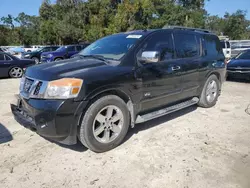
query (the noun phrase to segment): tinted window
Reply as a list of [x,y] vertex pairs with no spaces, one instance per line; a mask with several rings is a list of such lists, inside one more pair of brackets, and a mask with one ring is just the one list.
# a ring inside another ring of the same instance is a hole
[[50,48],[45,48],[41,51],[45,52],[49,52],[50,50]]
[[112,35],[102,38],[93,43],[84,49],[80,52],[80,55],[101,55],[105,58],[109,59],[120,60],[135,44],[142,36],[143,35],[127,34],[123,33],[125,34],[120,34]]
[[2,54],[0,54],[0,60],[5,60],[4,55]]
[[53,47],[52,46],[51,51],[54,51],[58,49],[58,47]]
[[5,60],[11,61],[13,59],[11,58],[7,55],[5,53]]
[[199,56],[199,46],[195,35],[193,34],[176,34],[174,35],[175,41],[176,53],[178,58],[188,58],[192,57]]
[[82,47],[80,46],[76,46],[77,51],[81,51],[82,49]]
[[220,42],[222,48],[226,48],[226,43],[223,41]]
[[207,54],[209,56],[217,56],[217,55],[222,53],[222,49],[221,44],[219,40],[216,36],[210,35],[206,35],[204,36],[205,44],[205,54]]
[[227,48],[230,48],[231,46],[229,42],[226,42]]
[[69,46],[67,47],[68,51],[75,51],[75,46]]
[[155,33],[148,41],[147,40],[142,49],[139,53],[140,56],[143,51],[156,51],[160,52],[160,61],[162,61],[172,59],[174,58],[174,51],[172,37],[171,33],[161,32],[157,32],[159,33]]

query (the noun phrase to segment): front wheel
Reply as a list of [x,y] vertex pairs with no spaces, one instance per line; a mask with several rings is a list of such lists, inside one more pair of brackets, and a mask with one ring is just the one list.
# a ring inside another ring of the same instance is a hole
[[109,95],[100,98],[93,103],[88,109],[85,114],[82,120],[78,136],[81,143],[91,150],[95,152],[104,152],[112,149],[118,146],[123,140],[127,133],[129,126],[130,119],[129,112],[125,103],[122,99],[117,96],[113,95]]
[[39,64],[39,59],[37,57],[33,57],[32,60],[34,60],[36,64]]
[[202,91],[198,105],[202,107],[207,108],[213,107],[216,103],[219,96],[220,88],[220,83],[216,75],[211,75],[207,80]]

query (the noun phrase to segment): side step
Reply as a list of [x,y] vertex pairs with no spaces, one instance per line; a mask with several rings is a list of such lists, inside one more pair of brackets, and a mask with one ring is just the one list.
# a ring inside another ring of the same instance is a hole
[[148,121],[165,115],[182,109],[193,105],[198,103],[199,99],[196,97],[195,97],[190,100],[186,101],[185,101],[181,103],[156,111],[140,116],[142,115],[139,115],[137,116],[135,124],[136,123],[140,123]]

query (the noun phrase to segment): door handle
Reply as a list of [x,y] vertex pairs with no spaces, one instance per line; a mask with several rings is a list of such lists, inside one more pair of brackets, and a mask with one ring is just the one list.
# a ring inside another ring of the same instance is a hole
[[172,71],[176,71],[181,69],[181,67],[179,66],[173,66],[172,69]]

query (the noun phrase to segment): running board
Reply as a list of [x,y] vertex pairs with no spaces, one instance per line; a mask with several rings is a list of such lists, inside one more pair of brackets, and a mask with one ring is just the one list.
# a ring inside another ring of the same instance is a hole
[[198,103],[199,99],[196,97],[195,97],[190,100],[182,102],[172,106],[156,111],[143,115],[138,115],[135,123],[140,123],[144,122],[160,117],[168,114],[182,109],[193,105]]

